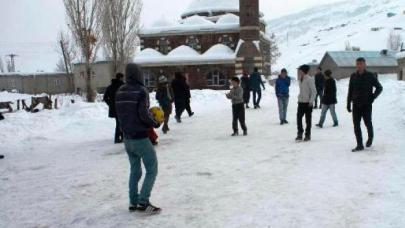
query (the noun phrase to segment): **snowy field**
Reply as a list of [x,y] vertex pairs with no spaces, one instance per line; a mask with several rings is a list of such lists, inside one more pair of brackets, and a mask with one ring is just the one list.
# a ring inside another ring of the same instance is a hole
[[[159,174],[151,201],[164,209],[161,215],[150,217],[144,217],[127,212],[127,190],[129,165],[123,145],[112,145],[114,121],[107,118],[107,108],[103,103],[89,104],[81,102],[71,105],[66,104],[58,111],[45,111],[35,114],[20,112],[6,115],[6,120],[0,122],[0,153],[6,155],[6,159],[0,161],[0,228],[39,227],[195,227],[214,228],[218,227],[325,228],[400,228],[405,227],[405,84],[391,79],[382,79],[385,91],[375,104],[374,115],[376,134],[376,147],[363,153],[350,153],[355,144],[350,115],[345,110],[345,100],[348,80],[339,82],[339,99],[338,112],[341,126],[333,129],[329,115],[325,129],[314,129],[312,143],[295,143],[296,127],[295,120],[297,85],[293,85],[289,113],[290,126],[279,126],[274,88],[265,91],[261,110],[247,110],[247,120],[250,136],[231,138],[231,106],[221,91],[193,91],[193,107],[197,114],[192,118],[185,118],[183,125],[172,122],[170,135],[161,135],[160,144],[157,148],[159,160]],[[320,110],[314,111],[314,123],[319,120]],[[11,96],[2,92],[1,97]]]

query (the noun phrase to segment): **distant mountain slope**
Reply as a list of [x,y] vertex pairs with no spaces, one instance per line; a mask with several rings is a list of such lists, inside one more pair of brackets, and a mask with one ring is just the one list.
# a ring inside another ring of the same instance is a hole
[[[268,31],[276,34],[280,43],[280,47],[282,54],[275,69],[286,67],[292,70],[299,64],[310,62],[315,59],[319,61],[326,51],[337,50],[344,50],[346,42],[349,42],[351,46],[359,47],[363,50],[379,50],[386,49],[388,36],[393,29],[399,29],[394,31],[401,34],[405,41],[405,0],[355,0],[353,1],[345,1],[332,4],[323,5],[316,7],[294,14],[269,21],[268,24]],[[387,14],[396,14],[390,18]]]

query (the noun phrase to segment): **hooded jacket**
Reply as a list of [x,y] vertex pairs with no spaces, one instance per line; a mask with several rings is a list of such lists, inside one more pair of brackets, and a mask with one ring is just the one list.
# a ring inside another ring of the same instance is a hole
[[116,79],[112,79],[111,85],[107,87],[103,99],[105,103],[109,106],[109,117],[111,118],[116,118],[115,97],[118,90],[124,83],[120,80]]
[[125,139],[141,139],[148,138],[148,130],[153,127],[157,127],[158,123],[154,119],[149,110],[150,103],[149,102],[149,93],[143,82],[143,77],[140,68],[135,64],[128,64],[126,70],[126,84],[120,87],[116,95],[116,106],[117,116],[122,127]]
[[176,103],[182,103],[187,102],[189,101],[191,97],[190,88],[187,83],[185,78],[184,77],[180,75],[176,75],[171,85],[174,93],[174,99]]

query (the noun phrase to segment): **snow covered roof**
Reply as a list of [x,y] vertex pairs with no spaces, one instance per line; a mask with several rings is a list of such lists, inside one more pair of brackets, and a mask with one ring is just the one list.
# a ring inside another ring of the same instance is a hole
[[227,14],[226,14],[222,16],[218,19],[217,24],[239,24],[240,19],[238,18],[240,17],[234,14],[229,13]]
[[[166,55],[159,53],[161,55],[154,54],[149,56],[150,50],[146,49],[142,51],[134,58],[134,62],[143,66],[160,66],[183,65],[188,65],[211,64],[234,64],[236,57],[235,52],[230,48],[222,44],[218,44],[213,46],[203,54],[199,53],[190,47],[184,45],[176,48]],[[146,51],[146,54],[142,53]],[[158,51],[151,49],[156,52]]]
[[182,17],[185,17],[200,13],[205,13],[226,12],[239,12],[239,0],[193,0],[190,4],[189,6],[182,15]]
[[396,57],[397,59],[401,59],[405,58],[405,51],[397,53]]
[[171,26],[174,24],[165,18],[163,17],[162,17],[156,21],[152,24],[152,27],[162,27]]
[[197,33],[220,32],[239,31],[239,19],[236,20],[237,16],[225,15],[221,17],[222,19],[220,23],[215,23],[201,16],[195,15],[196,16],[189,17],[185,19],[180,21],[176,24],[169,24],[165,25],[165,22],[161,21],[148,28],[141,29],[140,33],[142,37],[143,36],[148,36],[169,34],[188,33]]
[[388,51],[386,55],[379,51],[330,51],[332,52],[327,52],[339,67],[354,67],[357,58],[362,57],[366,59],[368,66],[381,67],[391,67],[398,66],[395,56],[397,52]]

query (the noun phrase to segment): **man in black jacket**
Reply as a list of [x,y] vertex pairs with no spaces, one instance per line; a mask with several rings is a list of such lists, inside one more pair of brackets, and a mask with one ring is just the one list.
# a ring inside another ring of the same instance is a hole
[[[149,110],[149,93],[147,89],[144,85],[143,77],[140,68],[135,64],[128,64],[126,70],[126,84],[120,87],[116,95],[116,109],[118,118],[123,130],[125,147],[128,155],[131,167],[129,182],[129,191],[130,203],[129,210],[149,214],[154,214],[159,213],[161,209],[152,205],[149,201],[150,195],[155,182],[158,170],[158,163],[155,150],[151,142],[148,137],[148,130],[152,128],[157,128],[160,126],[154,119]],[[141,160],[146,170],[146,174],[144,180],[141,191],[138,191],[138,183],[142,177],[142,173]]]
[[[368,140],[366,144],[367,147],[371,147],[373,143],[374,135],[372,120],[372,105],[376,98],[382,93],[383,89],[375,74],[366,70],[366,60],[363,58],[358,58],[356,61],[356,65],[357,71],[351,75],[349,86],[347,104],[347,109],[349,112],[353,112],[353,117],[354,129],[357,141],[357,147],[351,151],[354,152],[363,151],[364,149],[361,126],[360,126],[362,118],[363,119],[368,131]],[[352,102],[353,104],[353,110],[352,107]]]
[[338,125],[338,120],[335,109],[335,105],[337,104],[337,93],[336,82],[334,78],[332,76],[332,71],[330,70],[326,70],[325,73],[325,81],[324,92],[321,100],[321,104],[323,105],[320,119],[319,124],[315,125],[322,129],[325,121],[327,112],[330,111],[334,123],[333,127],[337,127]]
[[176,117],[175,115],[176,121],[180,123],[182,114],[186,109],[190,98],[190,92],[188,88],[189,88],[182,73],[176,71],[175,76],[175,77],[172,82],[172,87],[174,94],[174,98]]
[[324,86],[325,80],[324,74],[322,73],[322,69],[320,66],[317,70],[317,74],[315,76],[315,82],[317,93],[315,101],[315,104],[314,109],[317,109],[318,107],[318,98],[319,96],[320,103],[319,108],[322,108],[322,98],[324,90]]
[[107,87],[106,91],[105,92],[103,100],[109,107],[109,117],[111,118],[115,118],[116,122],[115,134],[114,141],[115,143],[119,143],[123,142],[123,134],[116,113],[115,103],[115,99],[116,93],[120,87],[124,84],[123,81],[124,75],[121,73],[117,73],[115,79],[112,79],[111,85]]

